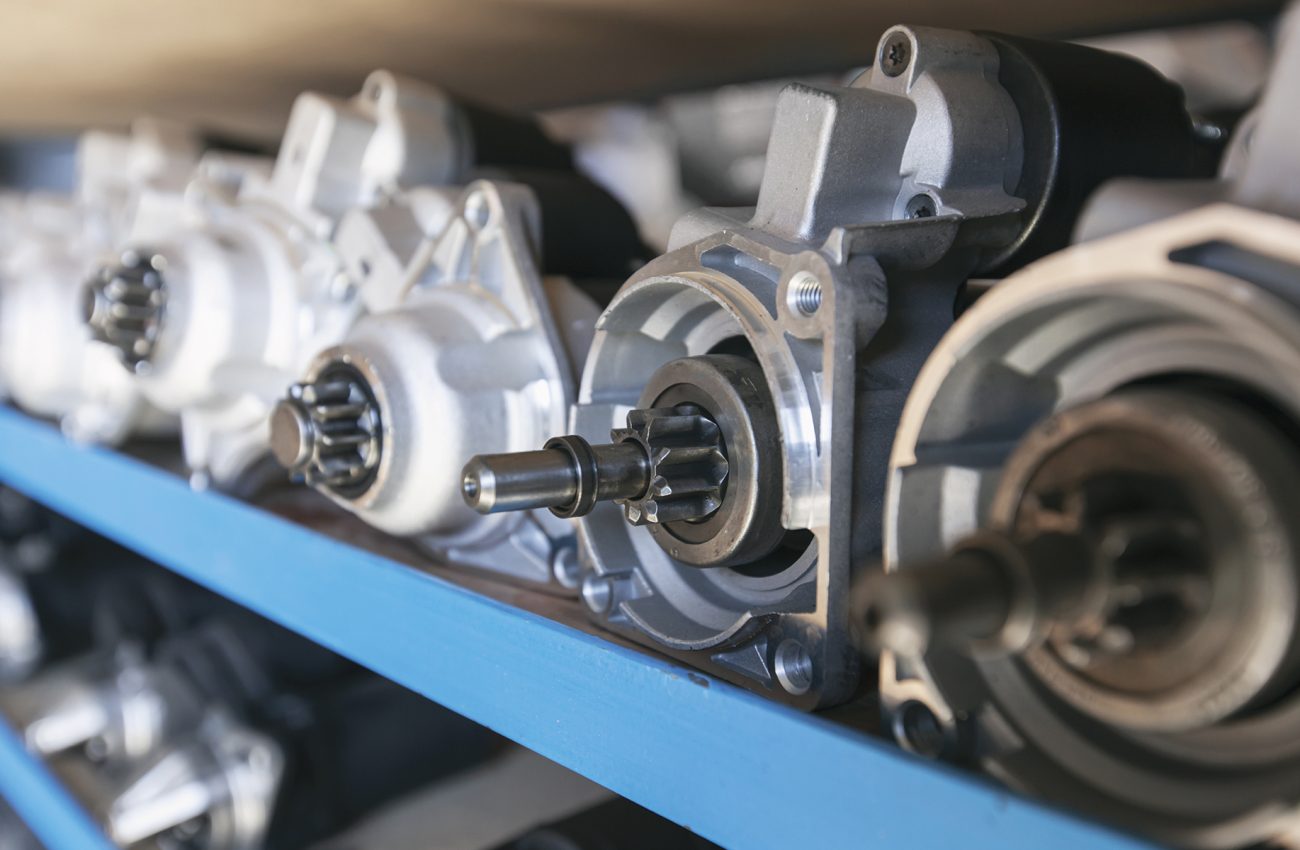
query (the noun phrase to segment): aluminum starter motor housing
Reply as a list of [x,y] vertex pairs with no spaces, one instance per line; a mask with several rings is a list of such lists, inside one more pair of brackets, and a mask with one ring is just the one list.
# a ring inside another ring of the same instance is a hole
[[[679,221],[667,253],[632,276],[598,321],[567,439],[547,445],[573,454],[579,493],[587,451],[609,452],[672,411],[703,417],[718,428],[726,466],[660,468],[673,456],[707,458],[680,436],[642,437],[645,489],[661,512],[675,494],[702,492],[700,475],[718,477],[690,518],[659,521],[645,512],[645,495],[623,493],[618,505],[599,500],[578,520],[584,560],[583,600],[598,623],[666,651],[716,675],[807,709],[849,699],[857,685],[857,654],[848,633],[846,598],[852,567],[880,550],[880,516],[889,443],[908,387],[928,352],[951,323],[960,290],[973,275],[1000,273],[1064,243],[1080,202],[1076,191],[1112,173],[1187,173],[1195,167],[1190,124],[1175,88],[1138,63],[1068,45],[1071,72],[1125,78],[1135,99],[1096,104],[1042,44],[956,32],[896,26],[882,36],[872,68],[844,89],[792,85],[780,96],[757,208],[750,210],[702,210]],[[1148,128],[1098,162],[1075,129],[1133,120]],[[474,490],[498,459],[484,458],[466,468]],[[607,485],[594,464],[596,494]]]
[[459,193],[412,192],[385,207],[353,214],[340,229],[339,249],[363,280],[362,295],[372,310],[338,345],[319,352],[275,414],[273,428],[277,457],[335,501],[385,532],[412,538],[433,555],[451,565],[488,570],[503,578],[571,594],[577,590],[576,551],[572,525],[544,511],[485,517],[465,506],[459,494],[461,462],[474,452],[517,450],[563,428],[576,387],[574,363],[587,350],[598,304],[569,279],[541,274],[543,230],[562,231],[564,222],[546,218],[533,188],[515,183],[476,180]]
[[[1295,662],[1300,618],[1300,538],[1294,529],[1300,458],[1300,196],[1296,192],[1296,100],[1300,76],[1300,17],[1292,15],[1267,94],[1234,143],[1222,181],[1167,189],[1154,183],[1112,187],[1100,194],[1083,231],[1097,233],[1123,202],[1125,219],[1144,209],[1155,219],[1200,202],[1221,201],[1073,247],[1033,265],[1002,283],[964,315],[929,358],[908,400],[892,453],[886,519],[886,581],[919,580],[921,566],[933,562],[936,585],[966,568],[953,552],[989,533],[1016,535],[1037,515],[1073,534],[1101,528],[1091,560],[1097,579],[1046,605],[1093,613],[1075,623],[1058,618],[1008,645],[931,643],[918,651],[886,650],[881,658],[881,689],[887,720],[906,747],[979,765],[1004,781],[1178,846],[1224,848],[1263,844],[1300,847],[1300,709]],[[1037,583],[1063,574],[1065,561],[1046,561]],[[930,628],[951,630],[956,611]],[[1006,619],[1033,612],[1017,602]]]
[[112,354],[95,345],[80,318],[83,282],[97,260],[124,236],[138,214],[144,197],[178,200],[199,155],[199,142],[182,127],[140,120],[129,135],[89,132],[79,139],[77,193],[72,196],[33,195],[14,199],[13,233],[8,234],[0,276],[0,383],[15,403],[34,414],[59,420],[66,434],[81,442],[117,444],[133,433],[154,434],[175,433],[175,420],[149,405],[131,379],[115,363]]
[[269,469],[267,420],[270,409],[285,384],[301,370],[312,353],[340,338],[364,308],[330,241],[342,215],[353,207],[371,205],[404,186],[460,180],[470,155],[466,129],[454,104],[439,90],[380,71],[370,74],[358,96],[344,102],[309,93],[298,97],[273,169],[251,162],[236,174],[199,172],[191,182],[184,206],[141,215],[118,261],[102,268],[89,284],[85,317],[99,339],[114,348],[151,402],[180,416],[185,457],[197,485],[213,484],[224,489],[255,488]]

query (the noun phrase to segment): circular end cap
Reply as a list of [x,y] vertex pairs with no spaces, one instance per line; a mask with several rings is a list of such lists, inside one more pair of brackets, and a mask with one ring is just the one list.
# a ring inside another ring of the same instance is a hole
[[270,418],[270,447],[275,460],[290,471],[298,471],[305,467],[312,455],[315,436],[314,427],[309,413],[301,403],[293,399],[283,399],[275,406]]
[[491,513],[496,501],[496,479],[490,467],[480,457],[474,457],[467,463],[462,474],[461,493],[467,505],[482,513]]

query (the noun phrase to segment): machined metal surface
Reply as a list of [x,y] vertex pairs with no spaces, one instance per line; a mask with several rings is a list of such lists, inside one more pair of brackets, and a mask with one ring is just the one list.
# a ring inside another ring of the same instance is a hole
[[[1086,183],[1105,171],[1059,145],[1069,109],[1034,64],[1042,46],[957,32],[895,26],[881,38],[872,67],[848,87],[788,86],[779,99],[757,206],[751,210],[702,209],[678,221],[667,252],[626,282],[598,322],[568,439],[581,449],[649,410],[691,405],[718,425],[725,480],[714,463],[708,494],[678,521],[647,522],[637,499],[621,498],[622,510],[591,497],[582,481],[580,451],[565,465],[554,443],[549,454],[473,460],[467,471],[469,501],[501,507],[538,502],[577,515],[587,565],[582,597],[597,621],[633,639],[649,642],[739,684],[808,708],[845,700],[855,687],[855,657],[847,631],[846,589],[857,555],[877,550],[887,444],[914,373],[951,321],[960,289],[971,275],[1020,263],[1061,242],[1076,210],[1056,187],[1065,171]],[[1109,76],[1126,74],[1155,97],[1153,133],[1176,141],[1160,155],[1178,162],[1192,130],[1175,91],[1139,66],[1069,49]],[[1146,171],[1157,157],[1139,146],[1107,152],[1116,167]]]
[[[758,369],[751,361],[729,354],[667,362],[651,379],[642,398],[646,406],[628,411],[625,427],[610,431],[612,443],[593,445],[577,435],[552,438],[541,451],[475,457],[466,465],[461,488],[467,503],[484,514],[546,506],[563,519],[586,516],[603,500],[618,503],[630,525],[646,525],[685,561],[703,567],[749,562],[771,550],[782,535],[774,515],[780,480],[743,480],[730,475],[729,450],[751,457],[773,456],[777,441],[770,400]],[[751,418],[759,417],[766,428],[756,441]],[[730,512],[745,512],[745,521],[731,523]],[[722,515],[724,489],[731,494]]]

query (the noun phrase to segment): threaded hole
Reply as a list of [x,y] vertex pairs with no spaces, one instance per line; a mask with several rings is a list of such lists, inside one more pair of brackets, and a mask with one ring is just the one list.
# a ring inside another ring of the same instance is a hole
[[821,281],[814,275],[808,272],[799,272],[790,282],[787,289],[787,301],[791,310],[805,316],[813,316],[821,307],[823,291]]

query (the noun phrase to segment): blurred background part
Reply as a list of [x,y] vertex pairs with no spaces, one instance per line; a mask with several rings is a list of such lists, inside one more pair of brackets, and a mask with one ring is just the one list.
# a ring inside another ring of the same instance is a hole
[[45,131],[123,124],[136,114],[160,110],[171,117],[219,122],[222,129],[275,136],[296,93],[307,89],[349,95],[365,73],[379,67],[433,81],[464,96],[503,107],[542,108],[693,90],[722,84],[796,74],[832,72],[862,64],[882,31],[894,23],[995,30],[1014,34],[1072,38],[1224,18],[1264,15],[1281,6],[1268,0],[1103,0],[1074,4],[1049,4],[1026,0],[967,2],[960,0],[826,0],[792,3],[781,0],[628,0],[615,4],[578,0],[438,0],[321,0],[311,3],[267,3],[254,0],[199,0],[182,4],[151,0],[53,0],[11,5],[0,40],[0,121],[9,130]]
[[42,846],[23,821],[4,801],[0,801],[0,850],[43,850]]
[[[628,206],[648,243],[662,249],[674,220],[699,205],[744,206],[755,202],[777,95],[790,82],[828,83],[854,76],[883,28],[897,20],[1052,36],[1080,36],[1085,43],[1141,58],[1184,87],[1191,110],[1207,119],[1207,132],[1247,108],[1260,91],[1271,53],[1267,22],[1279,3],[1238,0],[1162,0],[1139,4],[1101,2],[1048,11],[1030,3],[859,3],[785,4],[720,2],[697,8],[678,0],[661,5],[639,0],[596,11],[556,0],[529,3],[497,0],[444,8],[395,0],[335,0],[299,7],[247,3],[187,4],[184,15],[154,0],[129,0],[108,12],[85,0],[63,0],[9,11],[15,25],[0,31],[0,68],[13,83],[0,86],[0,186],[19,191],[69,192],[75,182],[77,132],[88,127],[124,127],[142,113],[185,121],[250,146],[275,144],[295,95],[305,88],[345,95],[375,66],[411,74],[476,100],[512,108],[540,108],[548,131],[573,145],[578,166]],[[104,32],[131,31],[137,22],[153,36],[126,52],[91,49]],[[56,71],[34,78],[19,72],[38,60]],[[37,37],[58,24],[58,38]]]
[[[543,115],[552,134],[573,143],[578,166],[608,189],[634,214],[648,243],[662,247],[675,220],[698,205],[745,206],[755,203],[764,167],[766,149],[778,95],[792,80],[821,86],[846,81],[858,74],[861,54],[837,68],[785,78],[726,84],[712,89],[672,94],[642,102],[631,101],[553,109]],[[1083,38],[1084,44],[1129,55],[1148,63],[1185,89],[1188,106],[1212,138],[1225,138],[1234,120],[1256,100],[1265,79],[1271,55],[1270,34],[1263,24],[1244,18]],[[1037,30],[989,26],[1013,32]],[[909,22],[920,19],[910,11],[903,18]]]

